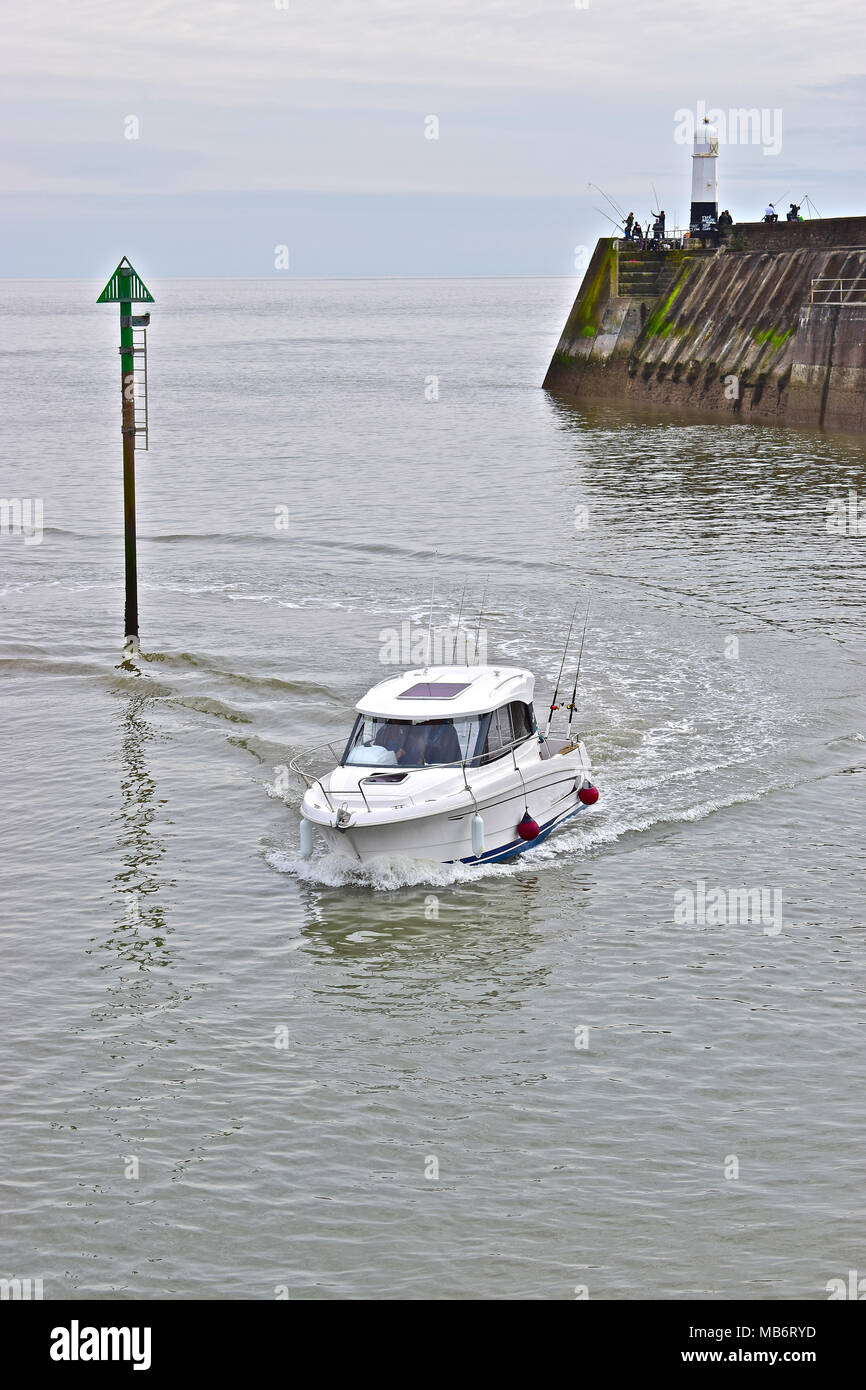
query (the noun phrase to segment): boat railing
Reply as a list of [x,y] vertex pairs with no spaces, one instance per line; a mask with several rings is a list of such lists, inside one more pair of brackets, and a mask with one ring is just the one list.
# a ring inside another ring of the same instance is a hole
[[325,742],[303,750],[290,759],[289,768],[300,777],[308,789],[318,786],[331,810],[335,809],[322,780],[340,763],[344,746],[337,746],[330,742]]
[[[369,781],[378,775],[396,771],[461,770],[466,778],[467,771],[486,767],[510,754],[515,766],[517,750],[533,739],[548,747],[548,756],[562,750],[551,748],[548,737],[537,732],[529,736],[525,735],[486,753],[466,756],[450,761],[436,761],[409,767],[396,762],[392,765],[372,765],[359,781]],[[322,780],[339,765],[360,769],[368,765],[343,762],[343,747],[329,741],[301,751],[290,760],[289,767],[303,780],[307,787],[319,786],[330,807],[331,802]],[[367,798],[361,788],[361,795]]]

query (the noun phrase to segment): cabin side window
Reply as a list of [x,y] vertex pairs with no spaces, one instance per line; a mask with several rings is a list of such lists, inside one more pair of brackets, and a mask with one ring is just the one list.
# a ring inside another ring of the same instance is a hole
[[487,724],[486,734],[481,750],[480,763],[486,764],[500,757],[510,746],[512,742],[512,732],[508,707],[492,711],[486,718]]
[[503,707],[492,713],[488,737],[488,747],[491,752],[498,752],[508,749],[513,740],[509,711],[508,707]]
[[509,706],[514,741],[519,742],[525,740],[535,732],[536,725],[532,707],[521,702],[514,702]]
[[532,707],[521,702],[513,702],[509,706],[503,707],[486,716],[486,733],[482,733],[479,762],[485,764],[495,760],[513,747],[517,747],[533,735],[537,727]]

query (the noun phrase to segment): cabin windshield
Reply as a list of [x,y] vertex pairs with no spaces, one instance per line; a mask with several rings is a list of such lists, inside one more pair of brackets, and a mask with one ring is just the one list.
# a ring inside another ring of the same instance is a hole
[[518,701],[489,713],[460,718],[413,721],[366,715],[359,715],[342,759],[344,765],[408,768],[455,765],[465,762],[478,766],[497,760],[533,736],[537,727],[532,707]]
[[359,717],[344,754],[343,763],[350,766],[366,765],[381,767],[415,768],[461,763],[475,753],[481,722],[479,715],[462,718],[418,721],[400,720],[365,715]]

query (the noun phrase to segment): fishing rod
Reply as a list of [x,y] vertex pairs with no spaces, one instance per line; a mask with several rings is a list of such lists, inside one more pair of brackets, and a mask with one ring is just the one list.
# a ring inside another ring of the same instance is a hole
[[[807,205],[811,210],[813,208],[820,219],[820,215],[814,207],[814,205],[808,195],[804,193],[801,197],[799,203],[793,203],[793,200],[788,200],[786,194],[786,199],[782,199],[782,203],[787,200],[789,202],[789,206],[796,206],[798,213],[803,204]],[[774,204],[774,207],[781,205],[779,204]]]
[[575,706],[576,694],[589,615],[591,600],[591,595],[587,602],[586,612],[580,646],[578,659],[571,701],[568,707],[569,711],[569,716],[566,734],[567,740],[570,738],[570,731],[575,710]]
[[618,230],[622,231],[623,229],[622,225],[617,222],[602,210],[597,208],[593,209],[613,224]]
[[622,211],[613,200],[597,185],[589,181],[587,187],[596,189],[614,210],[619,215]]
[[457,620],[454,648],[452,653],[455,658],[456,665],[456,654],[457,642],[459,639],[459,633],[466,592],[467,584],[465,580],[464,581]]
[[557,679],[555,690],[549,712],[549,716],[544,733],[544,738],[548,735],[551,727],[553,712],[559,708],[556,703],[558,696],[559,687],[574,624],[574,619],[577,609],[578,601],[576,601],[573,611]]
[[432,637],[433,615],[436,574],[436,563],[438,560],[438,551],[434,551],[434,556],[433,575],[431,585],[430,614],[428,628],[427,655],[427,667],[429,668],[432,658]]
[[620,218],[624,220],[624,214],[622,208],[597,185],[590,182],[587,187],[595,188],[616,212]]
[[486,577],[477,621],[475,645],[476,664],[480,664],[477,660],[478,656],[481,626],[482,618],[487,591],[489,576]]

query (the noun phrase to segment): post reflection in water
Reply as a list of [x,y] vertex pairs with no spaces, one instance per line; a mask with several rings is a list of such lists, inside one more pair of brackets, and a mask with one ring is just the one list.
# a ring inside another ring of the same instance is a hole
[[158,798],[156,784],[150,771],[146,755],[147,743],[154,738],[154,730],[145,713],[155,697],[146,689],[137,688],[123,693],[124,706],[119,722],[122,735],[120,753],[122,799],[118,843],[122,863],[113,880],[119,906],[114,926],[104,944],[113,951],[119,960],[141,971],[168,965],[172,956],[166,940],[168,931],[158,869],[166,848],[152,829],[164,801]]

